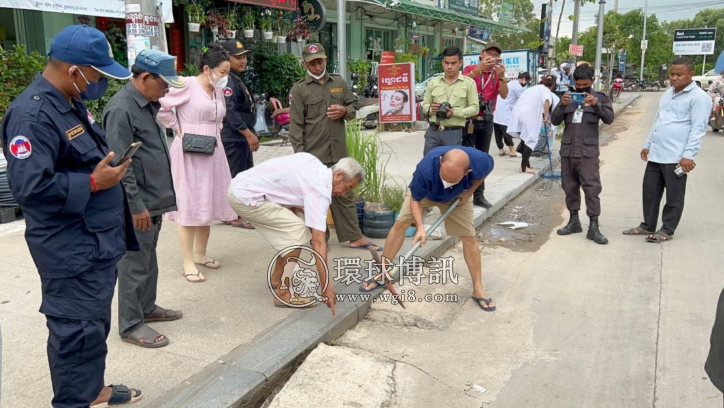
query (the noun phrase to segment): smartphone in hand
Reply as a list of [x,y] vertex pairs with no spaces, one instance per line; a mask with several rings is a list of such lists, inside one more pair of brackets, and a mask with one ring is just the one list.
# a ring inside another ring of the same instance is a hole
[[571,98],[572,102],[575,102],[581,105],[584,103],[585,98],[585,94],[584,93],[572,92],[574,93],[569,93],[569,95]]
[[116,165],[119,165],[130,159],[138,150],[142,145],[142,142],[133,142],[124,153],[122,157],[117,161]]

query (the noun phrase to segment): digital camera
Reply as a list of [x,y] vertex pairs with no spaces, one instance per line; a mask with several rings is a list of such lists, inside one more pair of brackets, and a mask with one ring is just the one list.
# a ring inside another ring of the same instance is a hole
[[440,104],[439,109],[437,112],[436,117],[441,120],[443,120],[447,118],[447,111],[448,109],[452,109],[451,105],[447,102],[444,102]]
[[494,110],[492,101],[485,101],[480,95],[479,100],[479,108],[483,113],[483,120],[491,123],[494,119]]

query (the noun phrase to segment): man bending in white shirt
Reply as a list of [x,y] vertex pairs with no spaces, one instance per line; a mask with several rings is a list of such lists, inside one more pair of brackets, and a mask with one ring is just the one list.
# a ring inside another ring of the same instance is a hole
[[[319,266],[320,261],[327,266],[326,217],[333,196],[343,196],[353,189],[365,178],[365,172],[359,163],[351,158],[342,158],[330,169],[314,156],[308,153],[297,153],[293,155],[269,160],[237,175],[232,181],[228,196],[229,204],[239,216],[247,219],[278,253],[290,247],[307,245],[311,239],[311,247],[322,259],[316,259],[320,288],[330,281],[325,268]],[[295,249],[286,253],[276,261],[271,277],[271,284],[277,295],[274,299],[276,306],[301,307],[309,303],[305,300],[295,300],[291,289],[285,294],[279,290],[286,286],[283,276],[288,261],[299,257],[301,249]],[[331,284],[326,284],[326,289],[322,294],[334,314],[335,295]],[[296,215],[297,209],[303,209],[305,220]],[[280,296],[285,296],[280,303]]]

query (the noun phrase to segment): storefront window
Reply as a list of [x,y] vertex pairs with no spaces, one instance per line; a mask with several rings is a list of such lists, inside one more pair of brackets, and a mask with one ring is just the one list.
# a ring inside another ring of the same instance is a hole
[[338,60],[337,33],[337,24],[325,24],[324,28],[319,33],[319,40],[325,49],[328,58],[327,65],[327,72],[338,72],[337,68]]
[[393,36],[391,30],[366,29],[365,39],[366,59],[379,62],[381,57],[382,51],[392,49],[392,40]]

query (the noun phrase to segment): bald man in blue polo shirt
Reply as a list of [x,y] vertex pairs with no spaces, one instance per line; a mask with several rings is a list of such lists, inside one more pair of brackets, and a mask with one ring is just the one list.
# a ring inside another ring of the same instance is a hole
[[[454,146],[440,146],[429,151],[418,165],[409,188],[409,192],[393,227],[389,233],[384,246],[383,257],[387,259],[394,259],[402,246],[407,228],[414,222],[418,226],[424,225],[423,212],[428,208],[435,206],[443,213],[458,196],[462,201],[445,220],[445,227],[448,235],[460,237],[463,244],[464,257],[473,281],[473,298],[483,310],[493,312],[496,308],[494,302],[485,292],[482,279],[481,253],[476,240],[472,197],[475,190],[493,170],[493,160],[489,154],[470,147]],[[362,289],[367,292],[382,284],[379,275],[363,284]],[[423,228],[418,228],[413,240],[413,244],[420,240],[424,246],[426,240],[426,233]]]

